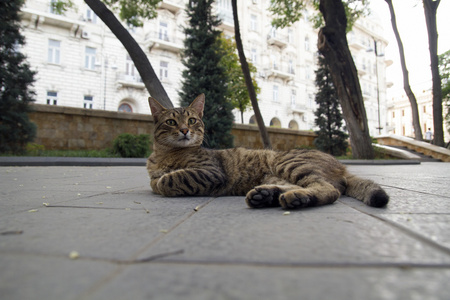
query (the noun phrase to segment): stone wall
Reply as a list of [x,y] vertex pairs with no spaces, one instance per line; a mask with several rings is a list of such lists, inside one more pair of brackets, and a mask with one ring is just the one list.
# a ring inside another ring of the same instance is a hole
[[[79,108],[33,104],[34,112],[30,113],[30,118],[37,126],[37,136],[34,142],[44,146],[49,150],[75,150],[82,149],[95,150],[104,149],[112,146],[112,142],[120,133],[143,134],[153,135],[153,120],[152,115],[84,109]],[[268,128],[270,138],[274,149],[279,150],[286,150],[298,147],[313,147],[313,141],[316,135],[312,132],[277,128]],[[235,146],[258,149],[263,148],[257,126],[235,124],[232,130]]]

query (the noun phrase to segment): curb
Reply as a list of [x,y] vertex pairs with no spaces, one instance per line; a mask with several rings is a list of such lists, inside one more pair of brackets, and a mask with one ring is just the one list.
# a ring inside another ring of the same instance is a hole
[[0,157],[0,166],[145,166],[147,158],[97,158],[75,157]]
[[[146,166],[146,158],[96,158],[74,157],[0,157],[0,166],[93,166]],[[338,160],[345,165],[417,165],[422,163],[417,160]]]

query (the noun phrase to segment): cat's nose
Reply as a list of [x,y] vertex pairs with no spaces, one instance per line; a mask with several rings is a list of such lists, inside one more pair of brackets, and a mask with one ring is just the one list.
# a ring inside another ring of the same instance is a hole
[[181,129],[180,128],[180,132],[184,134],[185,136],[189,131],[189,129],[185,128]]

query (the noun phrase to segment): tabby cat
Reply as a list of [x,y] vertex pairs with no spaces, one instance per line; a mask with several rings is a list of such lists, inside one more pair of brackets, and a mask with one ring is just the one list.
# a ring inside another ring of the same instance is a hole
[[204,134],[204,124],[202,120],[205,97],[202,93],[186,108],[167,109],[150,96],[149,102],[155,124],[154,139],[154,151],[147,161],[147,167],[151,180],[150,185],[155,193],[170,197],[179,196],[210,196],[245,195],[246,204],[251,208],[274,207],[280,206],[285,209],[291,209],[330,204],[337,200],[342,193],[362,201],[369,206],[382,207],[388,203],[389,197],[381,187],[370,180],[362,179],[348,173],[345,167],[333,157],[316,150],[293,150],[281,152],[269,150],[254,150],[239,148],[220,150],[212,150],[201,147]]

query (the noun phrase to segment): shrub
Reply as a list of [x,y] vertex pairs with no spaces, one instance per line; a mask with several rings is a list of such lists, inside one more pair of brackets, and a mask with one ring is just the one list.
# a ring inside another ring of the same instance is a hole
[[122,157],[130,158],[132,157],[136,158],[149,156],[150,152],[150,138],[148,134],[133,135],[128,133],[124,133],[119,135],[113,142],[113,152],[118,154]]

